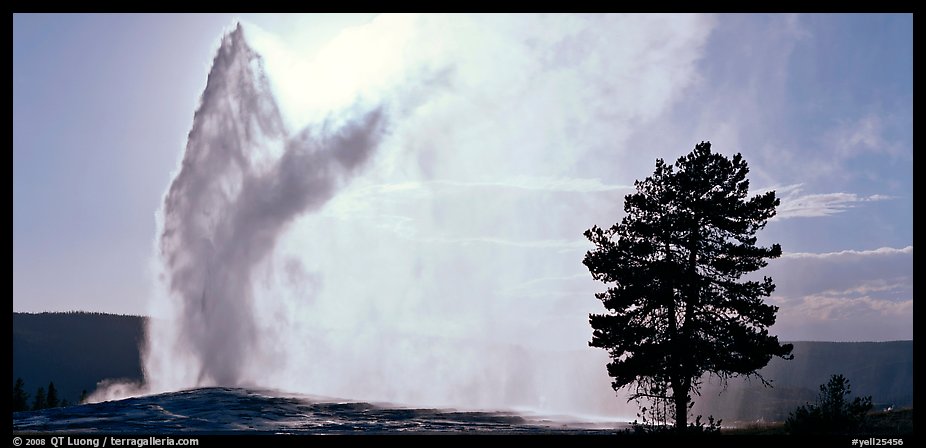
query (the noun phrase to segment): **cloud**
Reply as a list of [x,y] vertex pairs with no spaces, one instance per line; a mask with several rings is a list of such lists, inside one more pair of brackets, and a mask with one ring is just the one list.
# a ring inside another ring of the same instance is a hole
[[894,199],[890,196],[877,194],[865,196],[844,192],[809,194],[803,194],[803,184],[794,184],[781,187],[764,189],[761,191],[775,190],[781,202],[776,215],[771,221],[795,218],[802,218],[823,217],[838,214],[864,203]]
[[893,140],[887,136],[887,127],[885,123],[885,119],[896,119],[892,117],[886,118],[873,112],[853,120],[846,120],[836,125],[824,134],[823,141],[840,160],[847,160],[863,154],[878,154],[899,157],[909,153],[899,141]]
[[[867,22],[876,30],[878,22],[891,17],[861,17],[850,20],[836,16],[767,14],[763,15],[724,15],[715,23],[695,81],[683,100],[669,111],[665,119],[640,125],[630,138],[660,150],[667,161],[690,150],[693,141],[711,140],[715,149],[727,153],[741,152],[750,165],[753,185],[806,183],[815,190],[839,185],[838,191],[851,191],[859,178],[882,183],[875,188],[896,195],[908,187],[891,188],[892,182],[909,180],[911,171],[901,171],[912,157],[912,84],[907,83],[913,53],[902,55],[913,33],[900,15],[892,17],[898,27],[887,36],[849,37],[851,28]],[[861,45],[869,56],[875,50],[878,57],[859,57]],[[883,45],[895,48],[888,53],[874,48]],[[642,160],[635,171],[639,173],[653,165],[645,166]],[[869,63],[873,59],[883,61],[883,67]]]
[[779,322],[775,328],[786,339],[864,340],[912,339],[913,275],[913,246],[900,248],[883,247],[869,250],[847,250],[823,253],[784,253],[780,259],[771,261],[763,275],[771,276],[778,287],[769,302],[780,307]]
[[790,252],[783,253],[782,258],[791,258],[828,259],[861,258],[876,256],[881,256],[912,255],[913,251],[913,246],[907,246],[903,248],[897,248],[883,247],[871,250],[846,250],[834,252],[822,253]]
[[824,293],[796,299],[777,300],[773,303],[779,307],[778,322],[773,329],[785,340],[831,340],[836,336],[839,340],[852,341],[908,340],[913,338],[913,301],[910,297],[897,299],[867,296],[851,297]]
[[881,248],[870,250],[849,250],[826,253],[786,253],[779,259],[771,261],[767,269],[767,275],[773,276],[779,285],[776,293],[788,296],[806,296],[829,290],[847,290],[869,282],[891,279],[908,279],[907,287],[912,290],[912,267],[913,247],[909,246],[904,248]]
[[[624,194],[632,190],[633,186],[606,184],[599,179],[571,178],[518,177],[494,181],[473,181],[469,182],[438,179],[392,183],[358,184],[347,189],[329,203],[321,214],[342,221],[362,221],[371,226],[390,231],[400,237],[430,244],[459,245],[485,244],[515,248],[554,250],[558,252],[585,251],[590,247],[577,227],[551,234],[529,234],[522,229],[515,232],[503,232],[498,220],[499,216],[515,215],[525,208],[562,207],[562,203],[571,204],[576,213],[588,213],[579,208],[591,204],[608,204],[612,208],[619,207]],[[427,225],[435,213],[440,214],[467,213],[471,228],[466,229],[461,226],[437,226]],[[499,214],[489,215],[479,209],[487,206],[486,197],[492,198],[491,208],[499,210]],[[486,224],[478,230],[471,224],[484,219]],[[516,216],[511,216],[511,220],[505,223],[516,229]]]
[[[604,192],[627,191],[636,188],[631,185],[604,184],[599,178],[576,178],[526,177],[522,176],[505,180],[473,182],[446,180],[438,179],[420,182],[406,182],[394,184],[373,185],[365,189],[362,193],[384,193],[401,192],[424,188],[435,189],[439,188],[514,189],[543,192],[594,193]],[[485,194],[483,191],[478,194]]]
[[558,296],[569,296],[576,297],[584,295],[591,297],[602,288],[601,284],[593,281],[590,274],[586,272],[574,275],[545,277],[532,279],[499,289],[498,293],[502,295],[532,297],[538,297],[547,295]]
[[458,244],[462,245],[477,244],[486,244],[529,249],[542,249],[562,251],[570,251],[587,250],[589,246],[588,242],[583,240],[528,240],[524,241],[510,240],[498,238],[472,237],[426,237],[424,238],[417,238],[418,241],[430,243]]

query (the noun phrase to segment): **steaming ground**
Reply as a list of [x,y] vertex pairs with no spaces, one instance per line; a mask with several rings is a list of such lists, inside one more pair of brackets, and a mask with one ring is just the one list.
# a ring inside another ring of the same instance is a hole
[[222,434],[246,432],[250,434],[368,434],[414,432],[543,434],[558,433],[581,434],[610,433],[627,425],[606,421],[576,421],[554,416],[520,415],[508,412],[470,412],[447,409],[423,409],[338,400],[328,398],[283,396],[276,392],[233,388],[203,388],[107,402],[13,414],[13,430],[29,432],[128,433],[191,433]]

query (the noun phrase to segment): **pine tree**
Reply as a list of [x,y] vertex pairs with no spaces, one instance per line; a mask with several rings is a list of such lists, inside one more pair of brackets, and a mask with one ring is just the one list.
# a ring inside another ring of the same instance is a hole
[[45,390],[43,387],[39,387],[36,392],[32,406],[32,410],[40,410],[45,408],[47,404],[47,400]]
[[17,378],[12,391],[12,411],[17,412],[29,410],[28,401],[28,395],[25,391],[25,386],[22,378]]
[[57,391],[55,387],[53,382],[50,382],[48,387],[46,399],[46,408],[54,408],[59,407],[60,404]]
[[595,279],[612,285],[604,292],[596,294],[609,312],[589,315],[593,333],[590,346],[606,349],[613,360],[607,366],[614,390],[632,385],[631,400],[648,400],[662,406],[670,402],[668,417],[673,417],[676,429],[686,429],[692,395],[699,392],[701,377],[709,371],[724,380],[732,376],[752,375],[769,385],[757,372],[774,356],[791,359],[792,344],[783,345],[766,330],[775,323],[777,308],[763,302],[775,289],[772,279],[742,280],[743,276],[766,266],[766,259],[781,256],[781,246],[759,247],[755,235],[774,214],[779,201],[773,191],[748,198],[748,166],[739,153],[731,159],[710,151],[710,143],[702,142],[691,153],[678,159],[675,166],[658,159],[653,175],[635,183],[636,192],[625,197],[625,217],[607,230],[594,226],[584,234],[597,248],[587,253],[583,261]]

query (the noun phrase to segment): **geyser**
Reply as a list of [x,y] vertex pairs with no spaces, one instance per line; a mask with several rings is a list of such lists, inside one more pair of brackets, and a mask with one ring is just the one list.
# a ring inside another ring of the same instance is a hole
[[241,25],[223,38],[190,132],[182,164],[165,197],[161,219],[159,249],[171,320],[152,324],[146,363],[147,379],[154,390],[160,390],[213,385],[239,385],[252,382],[244,370],[261,349],[261,336],[255,321],[254,268],[271,254],[281,233],[299,214],[315,210],[329,200],[367,160],[382,135],[382,115],[378,109],[352,110],[342,121],[332,120],[310,126],[292,135],[287,131],[263,69],[262,58],[247,45]]

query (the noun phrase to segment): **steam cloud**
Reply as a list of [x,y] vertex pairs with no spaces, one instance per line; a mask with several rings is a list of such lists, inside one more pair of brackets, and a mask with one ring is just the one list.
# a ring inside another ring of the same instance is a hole
[[156,261],[163,289],[153,300],[145,355],[146,393],[215,385],[269,388],[287,392],[413,405],[534,410],[549,414],[629,416],[635,408],[614,397],[605,368],[607,353],[588,347],[587,313],[601,311],[593,293],[600,289],[580,263],[586,247],[580,233],[592,224],[615,222],[631,175],[651,169],[652,159],[614,150],[631,139],[633,126],[656,119],[694,78],[691,73],[710,26],[702,16],[446,16],[380,16],[370,24],[342,32],[305,72],[258,29],[249,27],[247,44],[240,26],[223,38],[192,126],[183,160],[160,209]]

